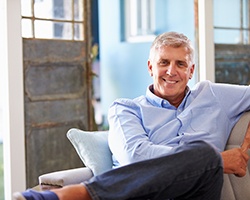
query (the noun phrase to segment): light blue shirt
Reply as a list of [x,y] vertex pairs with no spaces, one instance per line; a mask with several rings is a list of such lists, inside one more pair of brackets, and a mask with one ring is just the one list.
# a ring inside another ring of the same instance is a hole
[[168,154],[172,148],[189,141],[199,140],[203,140],[211,144],[220,151],[223,151],[232,128],[239,119],[243,112],[250,110],[250,87],[226,84],[215,84],[208,81],[198,83],[192,90],[187,89],[186,95],[179,107],[177,108],[173,106],[167,101],[153,94],[152,90],[152,85],[148,87],[146,95],[133,99],[118,99],[111,105],[108,116],[109,124],[109,145],[114,157],[114,165],[124,165],[142,160],[154,158]]

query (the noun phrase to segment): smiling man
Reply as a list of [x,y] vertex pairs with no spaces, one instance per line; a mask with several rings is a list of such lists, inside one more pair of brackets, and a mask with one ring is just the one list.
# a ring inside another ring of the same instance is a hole
[[109,145],[113,155],[114,169],[100,175],[96,176],[81,184],[68,186],[61,189],[39,193],[32,191],[16,194],[15,199],[36,200],[40,199],[69,200],[108,200],[117,199],[121,200],[130,199],[144,200],[149,199],[159,200],[172,199],[187,199],[198,200],[202,199],[219,200],[223,181],[223,172],[241,177],[246,174],[246,169],[249,158],[247,152],[250,146],[250,125],[248,128],[241,148],[236,148],[224,151],[225,146],[232,128],[244,112],[250,110],[250,87],[225,84],[216,84],[208,81],[200,82],[192,90],[186,85],[193,75],[194,69],[194,51],[190,41],[185,35],[174,32],[169,32],[158,35],[151,46],[148,62],[148,70],[153,79],[153,84],[147,87],[146,94],[134,99],[118,99],[111,105],[108,116],[109,124]]
[[[159,47],[153,45],[150,52],[150,56],[148,62],[148,67],[150,75],[153,77],[154,84],[153,85],[154,94],[162,98],[167,100],[176,107],[180,104],[183,99],[185,95],[185,91],[187,83],[191,79],[194,72],[194,60],[193,49],[189,46],[181,46],[184,45],[181,41],[181,39],[179,44],[177,44],[176,41],[172,45],[170,40],[168,44],[164,42],[164,46]],[[155,52],[157,48],[157,53]],[[175,37],[173,34],[172,37]],[[177,36],[175,40],[178,38]]]

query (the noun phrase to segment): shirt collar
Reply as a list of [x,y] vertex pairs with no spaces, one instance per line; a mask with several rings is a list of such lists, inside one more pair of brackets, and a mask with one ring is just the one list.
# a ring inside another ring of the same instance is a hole
[[[172,108],[174,107],[175,109],[175,107],[171,105],[168,101],[155,95],[153,92],[153,84],[151,85],[149,85],[146,92],[146,97],[149,102],[154,105],[158,107]],[[179,108],[182,107],[184,107],[186,101],[188,96],[189,96],[190,92],[190,89],[187,85],[185,92],[186,94],[182,102],[179,106]]]

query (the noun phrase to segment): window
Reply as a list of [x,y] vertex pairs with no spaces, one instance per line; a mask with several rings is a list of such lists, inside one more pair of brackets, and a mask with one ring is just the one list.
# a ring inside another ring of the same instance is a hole
[[249,10],[250,9],[249,4],[249,0],[230,0],[230,3],[228,3],[228,0],[218,0],[214,1],[214,37],[215,43],[234,44],[249,44],[250,42],[250,37],[249,33],[250,29],[249,19],[250,15]]
[[154,38],[155,38],[154,31],[155,33],[155,17],[154,9],[155,1],[153,0],[125,0],[123,6],[124,4],[124,13],[123,11],[124,17],[124,31],[123,29],[124,35],[124,40],[129,42],[133,42],[150,41]]
[[75,40],[84,40],[83,19],[83,0],[21,0],[22,6],[21,10],[22,14],[22,36],[25,38],[39,38],[52,39]]

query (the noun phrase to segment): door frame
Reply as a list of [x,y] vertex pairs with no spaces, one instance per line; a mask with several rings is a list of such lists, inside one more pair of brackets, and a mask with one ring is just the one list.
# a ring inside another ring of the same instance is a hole
[[24,111],[23,78],[22,44],[21,31],[21,22],[20,18],[21,14],[21,2],[13,0],[2,0],[0,3],[1,13],[0,19],[3,30],[0,34],[1,41],[1,84],[2,88],[3,114],[3,131],[4,135],[3,139],[4,165],[4,185],[5,199],[12,199],[12,193],[16,191],[20,191],[24,190],[26,186],[25,163],[25,144],[24,140],[25,136],[24,131]]

